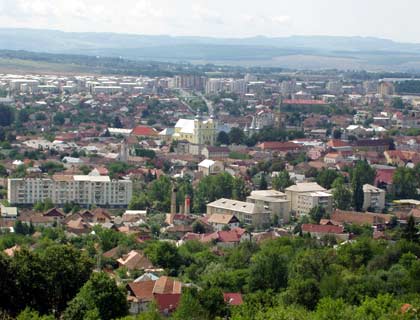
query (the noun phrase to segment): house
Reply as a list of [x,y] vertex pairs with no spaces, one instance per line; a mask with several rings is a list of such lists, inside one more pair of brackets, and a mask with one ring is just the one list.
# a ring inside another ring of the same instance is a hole
[[270,142],[264,142],[257,145],[258,148],[264,151],[268,151],[282,153],[284,154],[289,153],[299,153],[304,148],[300,145],[292,142],[281,142],[274,141]]
[[246,224],[250,224],[255,226],[260,227],[266,224],[270,223],[270,218],[271,212],[267,209],[253,203],[246,202],[223,198],[207,204],[207,215],[220,214],[228,214],[235,215],[242,223]]
[[227,231],[217,231],[213,233],[201,235],[200,241],[204,243],[214,242],[218,246],[228,248],[234,247],[244,240],[249,240],[249,237],[245,229],[239,228],[235,228]]
[[238,227],[240,223],[238,219],[235,215],[229,214],[212,214],[212,215],[208,217],[207,221],[215,230],[220,231],[227,227],[228,229],[232,229]]
[[222,162],[212,160],[208,159],[204,160],[198,164],[198,171],[203,173],[204,176],[206,176],[218,174],[224,171],[224,166]]
[[7,207],[2,204],[0,204],[0,216],[2,219],[9,220],[16,220],[18,215],[18,212],[17,207]]
[[401,166],[406,166],[407,164],[411,164],[415,165],[419,163],[420,163],[420,153],[412,151],[390,150],[384,152],[384,155],[388,164],[392,165]]
[[364,195],[363,210],[365,211],[367,210],[372,211],[382,211],[385,207],[385,200],[386,194],[385,190],[379,188],[371,185],[370,184],[367,184],[363,185],[363,191]]
[[336,164],[340,162],[344,161],[344,159],[341,153],[335,152],[330,152],[324,156],[324,162],[327,164]]
[[230,151],[228,147],[207,146],[206,146],[202,149],[202,155],[207,159],[226,159],[229,157]]
[[139,251],[132,250],[126,255],[125,255],[117,260],[117,261],[121,267],[125,267],[126,268],[130,271],[135,270],[143,270],[154,269],[153,265],[143,252]]
[[268,209],[271,213],[271,218],[272,220],[276,218],[278,223],[288,223],[290,219],[290,210],[291,212],[290,200],[287,199],[287,195],[279,191],[273,190],[257,190],[251,192],[251,195],[247,197],[246,202],[253,203],[260,207],[264,207],[264,209]]
[[363,140],[356,140],[352,145],[354,151],[372,151],[383,152],[389,150],[390,150],[391,144],[392,144],[392,140],[388,139],[367,139]]
[[392,215],[388,214],[382,214],[366,212],[366,213],[348,211],[344,211],[336,209],[331,215],[331,220],[335,221],[341,224],[354,224],[362,226],[364,225],[375,226],[383,226],[387,225],[391,221]]
[[[320,192],[326,192],[327,190],[318,184],[314,182],[308,182],[306,183],[298,183],[285,189],[285,192],[287,196],[287,198],[291,203],[291,210],[295,212],[297,212],[300,206],[301,207],[305,207],[307,206],[301,204],[299,207],[299,196],[303,194],[313,193]],[[302,197],[301,201],[305,200]]]
[[65,217],[65,214],[61,210],[56,208],[52,208],[43,214],[44,217],[50,217],[54,218],[57,222],[61,222]]
[[128,283],[126,287],[128,292],[129,312],[131,314],[137,314],[146,310],[151,302],[155,301],[161,313],[167,315],[175,311],[179,303],[182,292],[182,283],[172,278],[166,276],[162,276],[157,280],[150,280]]
[[321,239],[326,236],[333,236],[338,240],[342,240],[344,241],[349,239],[349,234],[344,232],[344,228],[342,226],[328,225],[305,224],[303,224],[302,227],[302,233],[307,234],[305,233],[309,233],[312,237],[318,238],[316,239]]
[[53,217],[44,216],[40,214],[34,214],[28,213],[30,214],[23,214],[18,217],[18,218],[22,223],[26,223],[27,225],[31,224],[36,227],[39,226],[48,227],[52,227],[57,224],[57,218]]

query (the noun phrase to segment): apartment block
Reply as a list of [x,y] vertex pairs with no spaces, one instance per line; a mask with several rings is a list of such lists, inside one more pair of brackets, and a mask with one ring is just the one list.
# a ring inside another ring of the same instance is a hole
[[276,216],[279,223],[288,223],[290,219],[290,200],[288,200],[286,194],[275,190],[258,190],[256,191],[252,191],[250,196],[248,196],[246,200],[247,202],[256,204],[258,206],[270,211],[272,221]]
[[94,205],[108,207],[126,207],[132,198],[132,182],[129,180],[111,180],[109,176],[73,175],[56,175],[50,178],[18,178],[8,179],[8,200],[10,204],[19,205],[28,205],[49,199],[56,205],[63,205],[67,203],[73,202],[83,206]]
[[385,203],[386,191],[369,184],[364,184],[363,187],[364,199],[363,206],[363,210],[366,211],[366,210],[381,211],[385,208]]

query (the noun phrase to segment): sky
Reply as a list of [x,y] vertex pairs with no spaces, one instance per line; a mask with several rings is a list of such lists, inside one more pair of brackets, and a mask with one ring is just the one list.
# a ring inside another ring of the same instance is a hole
[[9,28],[13,27],[51,29],[76,32],[112,32],[156,35],[157,34],[226,37],[246,37],[259,35],[270,36],[315,35],[354,36],[371,36],[391,39],[402,42],[420,42],[420,32],[418,32],[418,13],[420,9],[420,0],[414,0],[260,0],[51,0],[0,0],[0,27]]

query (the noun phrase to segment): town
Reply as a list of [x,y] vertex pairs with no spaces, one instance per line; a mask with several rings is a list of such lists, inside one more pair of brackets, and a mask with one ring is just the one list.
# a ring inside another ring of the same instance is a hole
[[0,74],[0,224],[1,308],[5,318],[36,319],[214,319],[417,319],[420,302],[420,242],[418,226],[420,222],[420,81],[415,74],[387,74],[371,72],[277,70],[268,72],[261,68],[259,72],[242,73],[206,72],[157,77],[143,76],[67,74]]

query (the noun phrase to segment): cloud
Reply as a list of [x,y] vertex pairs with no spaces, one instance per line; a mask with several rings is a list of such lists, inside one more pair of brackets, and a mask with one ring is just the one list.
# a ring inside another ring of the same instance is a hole
[[274,23],[279,24],[287,24],[291,22],[291,17],[286,15],[281,15],[283,16],[277,16],[271,17],[271,21]]
[[225,24],[225,21],[220,13],[217,11],[212,10],[207,7],[200,5],[194,5],[193,7],[192,14],[192,18],[206,23],[209,24]]

